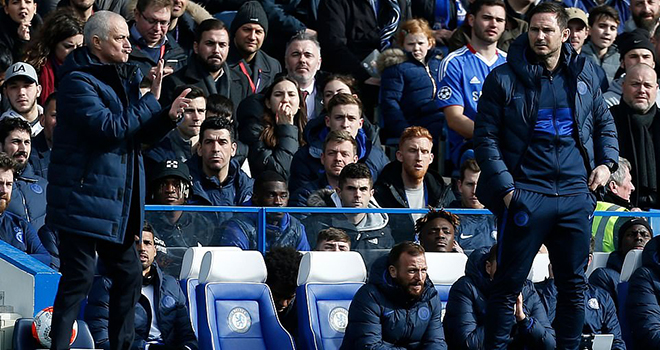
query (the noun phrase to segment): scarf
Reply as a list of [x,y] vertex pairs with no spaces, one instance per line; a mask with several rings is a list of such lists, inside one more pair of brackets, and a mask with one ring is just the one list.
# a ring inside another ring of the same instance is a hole
[[57,68],[60,66],[61,62],[58,62],[54,55],[50,55],[47,59],[44,65],[43,65],[39,74],[39,80],[42,87],[42,91],[38,101],[40,105],[44,106],[46,100],[48,96],[52,93],[56,91],[56,86],[55,79]]

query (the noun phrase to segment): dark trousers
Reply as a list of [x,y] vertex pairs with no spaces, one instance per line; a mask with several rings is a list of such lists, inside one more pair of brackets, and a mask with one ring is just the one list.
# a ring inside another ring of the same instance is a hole
[[510,206],[499,218],[497,269],[492,283],[490,296],[487,303],[485,331],[485,349],[506,349],[512,327],[515,321],[513,317],[515,303],[531,268],[534,259],[541,245],[545,244],[548,249],[558,292],[556,315],[554,326],[557,338],[557,349],[578,349],[584,321],[584,293],[586,289],[585,269],[588,261],[591,223],[596,203],[594,196],[589,193],[567,196],[554,197],[518,189],[514,193]]
[[108,333],[111,350],[127,349],[131,348],[134,336],[134,308],[141,292],[142,277],[141,266],[135,246],[134,235],[127,233],[123,244],[116,244],[67,232],[59,231],[60,243],[59,250],[61,265],[60,271],[62,275],[54,305],[51,333],[52,342],[51,350],[69,349],[69,344],[73,323],[79,313],[81,303],[88,294],[92,285],[96,268],[95,258],[97,253],[107,272],[106,275],[112,280],[112,286],[110,290]]

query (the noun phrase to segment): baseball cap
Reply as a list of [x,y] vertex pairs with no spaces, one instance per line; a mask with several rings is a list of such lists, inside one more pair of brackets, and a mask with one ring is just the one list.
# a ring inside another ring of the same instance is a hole
[[575,19],[581,20],[585,25],[586,26],[588,26],[588,18],[586,13],[582,10],[578,8],[574,7],[565,8],[569,18],[568,21]]
[[24,77],[28,79],[37,84],[38,84],[38,77],[35,68],[29,64],[22,62],[17,62],[8,68],[5,73],[5,83],[16,77]]
[[165,160],[155,166],[150,182],[165,178],[170,176],[177,177],[187,182],[191,182],[192,179],[190,175],[188,166],[184,162],[177,160]]

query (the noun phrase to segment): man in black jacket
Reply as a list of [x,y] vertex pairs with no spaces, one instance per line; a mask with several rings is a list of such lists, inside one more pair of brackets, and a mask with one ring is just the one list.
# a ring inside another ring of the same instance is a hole
[[[429,206],[436,207],[446,207],[453,201],[454,196],[450,188],[437,173],[429,172],[429,166],[433,160],[432,148],[433,144],[433,139],[427,129],[417,126],[413,126],[405,129],[399,140],[399,149],[396,153],[397,160],[391,162],[385,166],[374,187],[376,199],[381,206],[387,208],[408,208],[423,209]],[[423,214],[393,215],[392,225],[395,241],[413,240],[415,221],[423,216]]]
[[183,85],[193,85],[203,90],[205,96],[212,94],[219,94],[230,99],[235,107],[248,95],[248,83],[246,77],[231,70],[227,64],[227,57],[229,53],[229,33],[222,21],[215,19],[206,19],[197,28],[193,45],[193,54],[189,60],[188,65],[163,80],[163,91],[160,103],[169,104],[175,96],[174,92],[177,87]]
[[[154,230],[146,221],[142,231],[142,238],[135,241],[142,270],[142,291],[135,310],[135,338],[132,349],[146,349],[147,343],[150,350],[194,350],[198,348],[197,340],[191,325],[185,297],[178,283],[172,276],[164,275],[154,260],[157,255]],[[112,285],[112,281],[105,276],[96,280],[92,288],[85,311],[85,321],[89,324],[96,347],[109,350],[108,331],[109,305],[109,291]]]

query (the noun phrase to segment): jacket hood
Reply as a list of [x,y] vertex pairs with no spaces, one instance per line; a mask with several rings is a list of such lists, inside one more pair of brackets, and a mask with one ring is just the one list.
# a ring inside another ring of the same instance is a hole
[[141,74],[138,67],[132,63],[106,64],[100,62],[98,58],[91,54],[88,48],[83,46],[75,50],[69,54],[57,71],[59,81],[66,75],[74,71],[82,71],[93,75],[98,78],[102,76],[119,74],[125,77],[131,77],[135,74]]
[[380,55],[377,60],[377,68],[380,74],[387,68],[404,62],[408,60],[408,55],[402,50],[398,48],[391,48],[384,51]]
[[658,251],[660,244],[660,236],[656,236],[647,243],[644,248],[642,255],[642,265],[651,269],[660,274],[660,256],[658,255]]
[[489,255],[491,247],[483,247],[475,250],[469,255],[465,270],[465,275],[471,278],[476,287],[484,294],[490,282],[490,278],[485,268],[485,265]]
[[373,264],[369,272],[369,276],[368,283],[376,286],[381,292],[387,296],[389,300],[405,306],[410,305],[418,301],[426,301],[430,300],[437,295],[437,292],[432,281],[428,277],[424,284],[424,290],[420,298],[412,301],[410,298],[402,288],[398,286],[389,273],[389,266],[388,255],[385,255],[378,258]]
[[[519,79],[530,89],[535,89],[539,78],[543,71],[543,67],[537,62],[535,57],[529,46],[528,33],[523,33],[511,44],[507,59],[511,68]],[[562,46],[560,60],[568,67],[574,67],[573,72],[580,72],[585,62],[585,58],[577,54],[577,53],[567,41]]]

